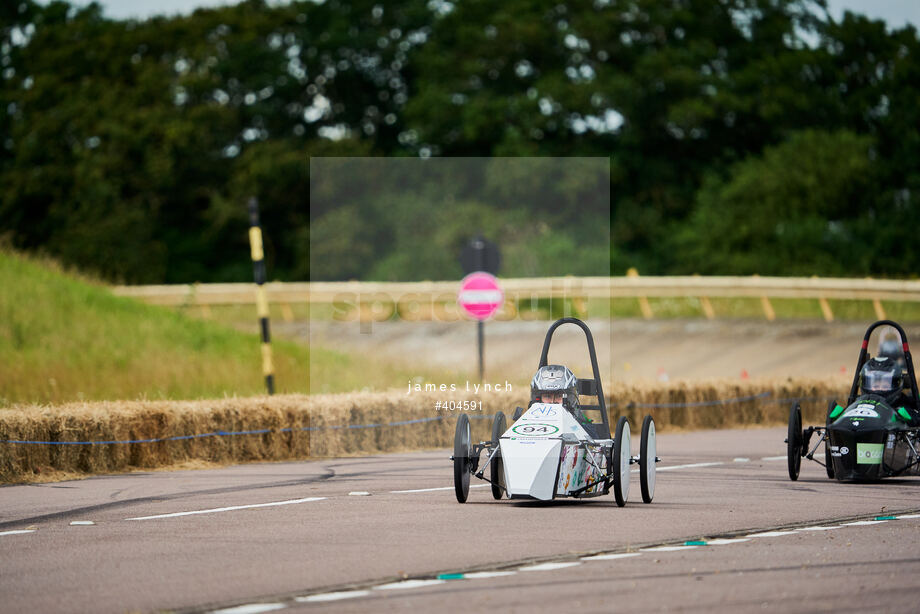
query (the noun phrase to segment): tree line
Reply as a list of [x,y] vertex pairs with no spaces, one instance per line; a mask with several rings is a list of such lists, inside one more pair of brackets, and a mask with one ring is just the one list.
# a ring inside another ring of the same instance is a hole
[[[107,20],[99,7],[20,0],[0,5],[0,243],[43,253],[113,281],[137,284],[249,280],[246,199],[255,194],[261,205],[270,277],[278,279],[430,279],[456,276],[456,259],[437,256],[458,250],[466,228],[487,223],[491,237],[509,247],[508,274],[555,274],[560,263],[589,262],[618,274],[633,266],[645,274],[713,274],[917,276],[920,182],[920,45],[914,28],[893,29],[853,12],[832,20],[823,0],[597,0],[555,1],[333,0],[265,4],[264,0],[141,21]],[[580,205],[594,179],[558,179],[542,199],[520,195],[513,207],[490,206],[481,192],[458,190],[449,214],[433,215],[430,200],[417,196],[399,201],[393,181],[387,194],[367,193],[370,178],[352,178],[361,195],[311,210],[311,158],[420,158],[457,157],[608,158],[609,211]],[[414,258],[419,235],[401,231],[406,219],[443,221],[444,232],[420,225],[437,249]],[[582,242],[609,219],[610,248],[584,250]]]

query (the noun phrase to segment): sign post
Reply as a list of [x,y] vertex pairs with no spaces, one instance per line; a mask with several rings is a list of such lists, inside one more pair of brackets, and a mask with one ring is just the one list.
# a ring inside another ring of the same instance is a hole
[[478,320],[479,377],[481,382],[484,377],[484,321],[493,315],[501,306],[504,300],[504,295],[495,277],[489,273],[478,271],[468,275],[462,280],[460,290],[458,294],[458,302],[467,313]]
[[[479,356],[479,377],[482,382],[484,375],[484,320],[489,318],[503,303],[503,294],[495,277],[500,267],[501,259],[497,245],[486,239],[480,234],[471,240],[464,248],[460,256],[460,263],[466,275],[461,285],[458,301],[463,308],[477,320],[477,332]],[[493,293],[486,295],[481,292]]]
[[269,310],[264,287],[266,274],[257,198],[251,197],[248,203],[250,226],[249,234],[255,282],[257,286],[256,300],[260,326],[263,373],[268,394],[272,395],[274,391],[274,376],[270,341]]

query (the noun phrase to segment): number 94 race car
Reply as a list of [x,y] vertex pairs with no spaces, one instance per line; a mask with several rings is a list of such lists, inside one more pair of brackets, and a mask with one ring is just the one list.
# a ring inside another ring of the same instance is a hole
[[[551,325],[545,337],[538,370],[531,385],[531,400],[528,409],[517,407],[509,429],[503,412],[497,412],[493,419],[491,440],[472,444],[469,417],[465,414],[460,414],[456,427],[453,456],[455,494],[461,504],[468,500],[471,475],[489,482],[494,499],[510,498],[547,501],[562,497],[585,498],[608,494],[612,486],[617,506],[625,506],[629,494],[630,466],[638,463],[642,500],[649,504],[654,496],[656,452],[655,424],[650,414],[645,416],[642,426],[639,456],[631,456],[630,425],[625,417],[620,417],[612,438],[592,334],[585,323],[576,318],[562,318]],[[585,334],[593,371],[593,379],[579,379],[565,366],[548,364],[548,353],[554,331],[566,322],[579,326]],[[579,396],[594,397],[597,404],[580,405]],[[586,413],[599,414],[598,420],[589,419]],[[479,468],[480,457],[485,452],[486,462]]]
[[[825,426],[802,427],[802,414],[799,402],[792,405],[788,422],[787,445],[788,472],[791,480],[798,480],[802,457],[825,465],[827,477],[839,480],[875,480],[886,477],[920,474],[918,451],[920,444],[920,397],[906,334],[897,323],[883,319],[871,325],[865,333],[846,407],[833,401],[829,404]],[[872,359],[867,350],[871,333],[880,326],[889,326],[898,332],[903,355],[881,355]],[[820,443],[824,443],[824,463],[813,457]],[[816,435],[819,439],[812,445],[809,440]]]

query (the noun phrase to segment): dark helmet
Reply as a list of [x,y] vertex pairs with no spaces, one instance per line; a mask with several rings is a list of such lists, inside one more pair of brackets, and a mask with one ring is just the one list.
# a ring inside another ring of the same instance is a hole
[[531,387],[531,401],[541,400],[543,394],[563,392],[563,405],[570,409],[578,408],[577,379],[573,372],[563,365],[548,365],[539,368],[532,380]]
[[887,357],[893,361],[903,370],[906,363],[902,344],[899,338],[889,336],[882,340],[879,345],[878,352],[878,358]]
[[860,373],[860,387],[863,393],[870,393],[885,397],[895,393],[900,393],[903,387],[903,374],[899,364],[887,356],[880,356],[869,360],[865,363]]

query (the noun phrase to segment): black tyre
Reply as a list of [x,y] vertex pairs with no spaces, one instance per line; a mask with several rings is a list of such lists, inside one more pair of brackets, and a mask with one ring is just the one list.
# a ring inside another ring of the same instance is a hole
[[517,421],[523,414],[526,410],[523,407],[517,406],[513,413],[512,419],[512,423]]
[[628,498],[630,470],[630,428],[626,417],[620,417],[616,427],[613,448],[613,489],[617,504],[620,508],[625,505]]
[[[830,453],[829,428],[825,430],[825,438],[824,442],[825,452],[825,463],[826,473],[829,479],[835,479],[835,472],[832,457]],[[836,401],[830,401],[828,406],[826,423],[826,427],[830,427],[830,420],[829,418],[830,414],[836,405]]]
[[469,417],[465,414],[460,414],[456,427],[453,458],[454,466],[454,482],[456,497],[459,503],[465,503],[468,498],[470,482],[471,453],[472,449]]
[[801,461],[803,454],[803,440],[802,417],[800,405],[797,401],[791,406],[789,414],[787,436],[786,440],[787,446],[787,461],[789,478],[793,481],[797,480],[800,472]]
[[644,503],[651,503],[654,495],[655,485],[656,455],[657,454],[655,428],[654,421],[650,415],[646,415],[643,421],[640,443],[640,460],[639,464],[640,482],[642,497]]
[[[505,490],[503,464],[500,451],[493,457],[490,467],[491,490],[494,499],[501,499],[504,495]],[[501,435],[507,430],[507,424],[505,416],[503,412],[497,412],[493,421],[492,428],[492,445],[493,449],[499,448]]]

